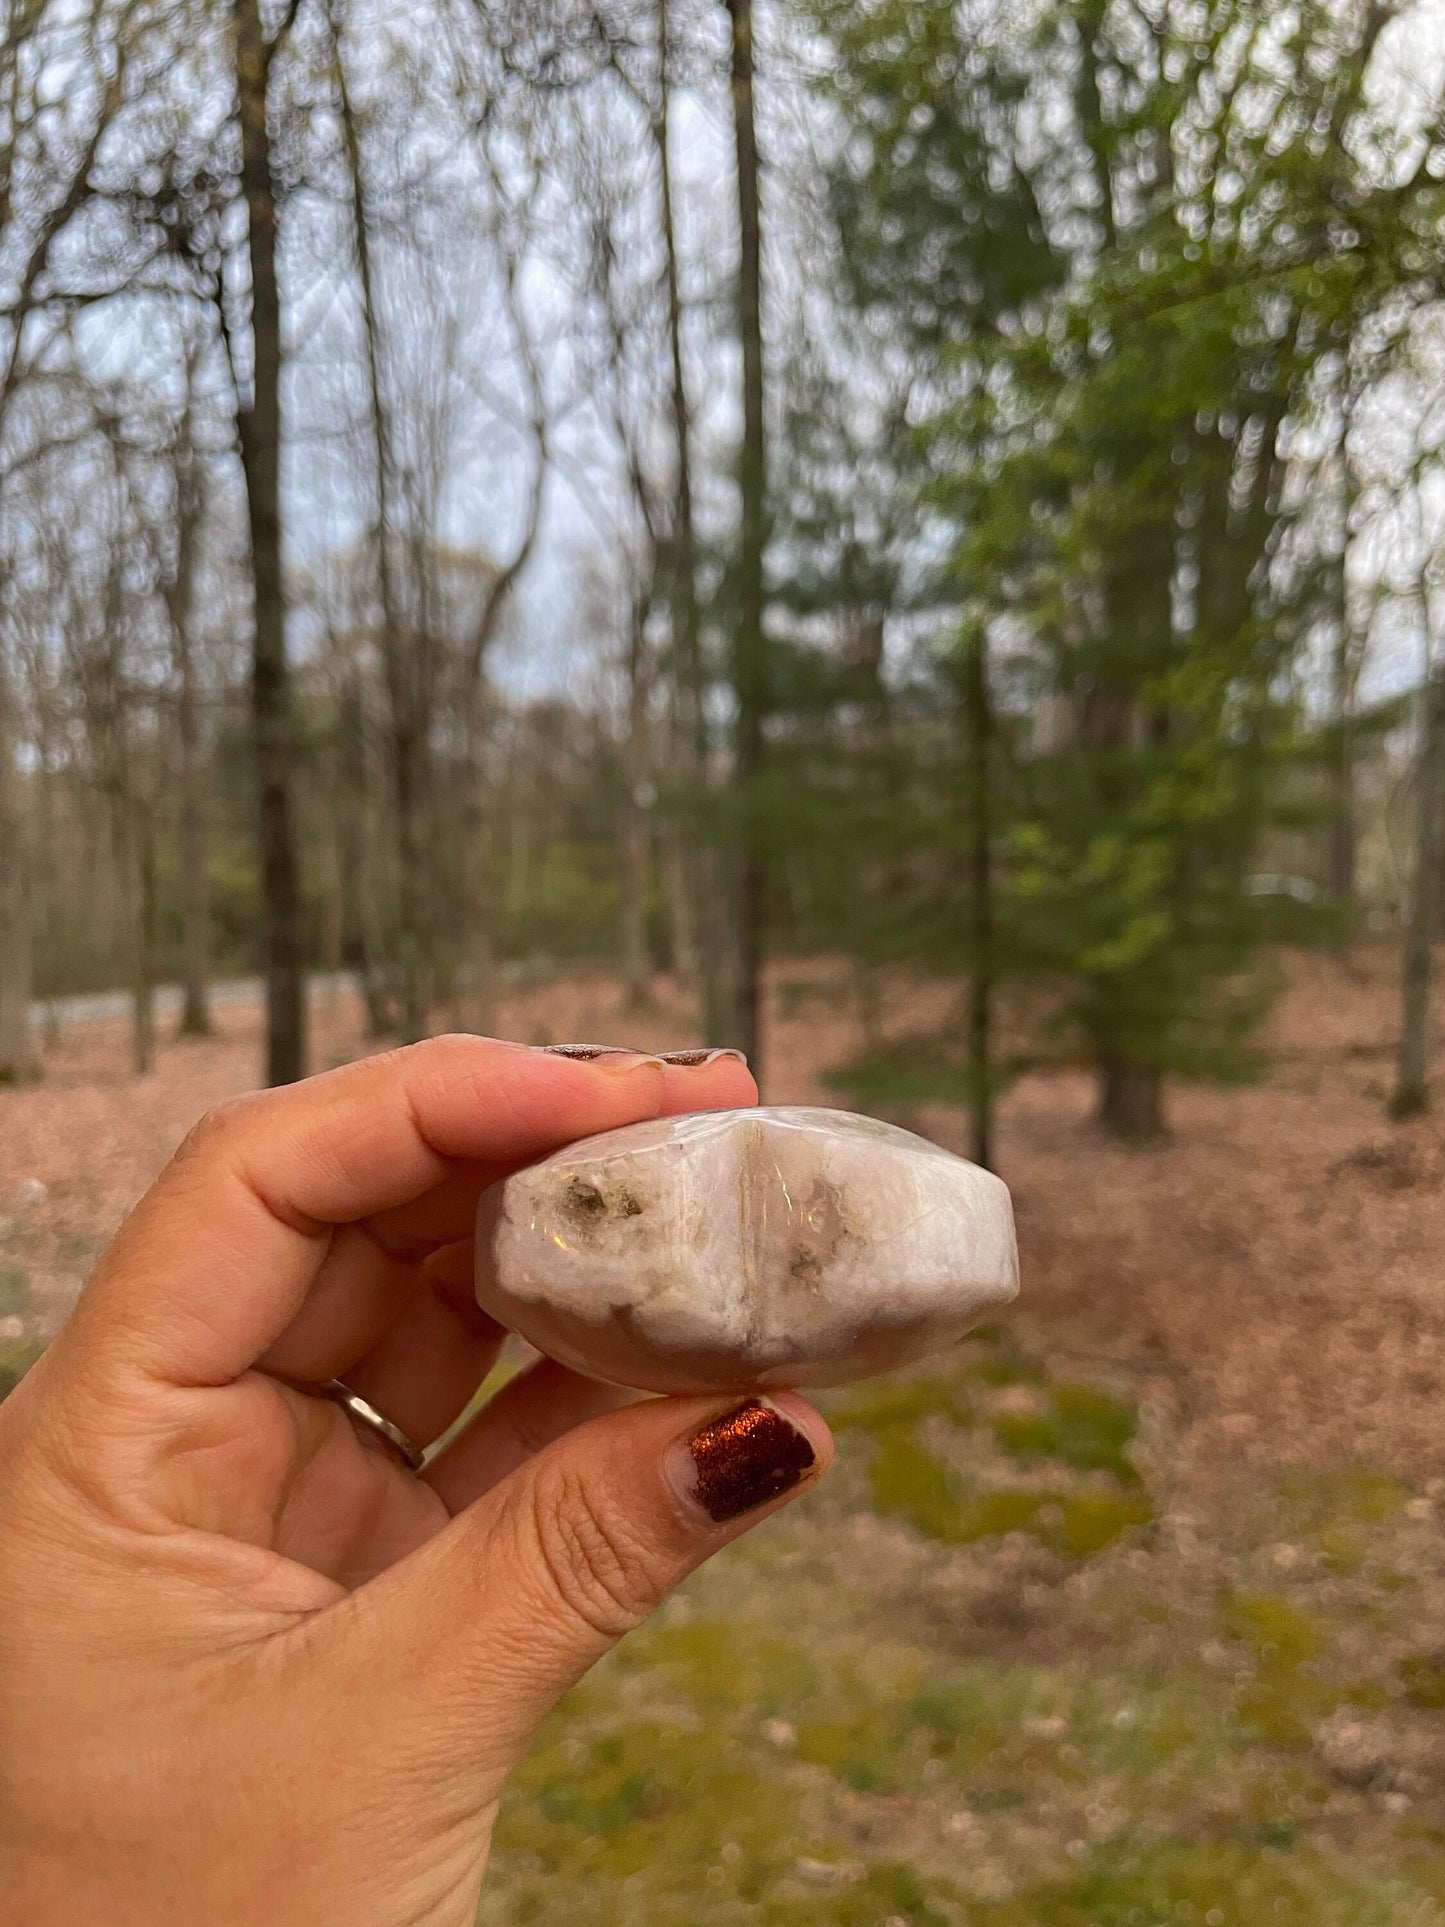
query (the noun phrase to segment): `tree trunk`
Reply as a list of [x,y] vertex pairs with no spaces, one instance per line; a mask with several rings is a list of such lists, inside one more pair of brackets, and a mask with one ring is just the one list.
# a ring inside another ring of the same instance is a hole
[[623,977],[627,1009],[634,1012],[645,1009],[649,1001],[651,965],[648,931],[648,901],[651,872],[651,857],[648,813],[630,796],[624,804],[622,846],[622,905],[621,926]]
[[729,0],[732,45],[731,86],[736,151],[740,245],[738,316],[743,366],[743,438],[739,471],[741,510],[737,621],[732,675],[736,700],[734,776],[740,820],[732,950],[731,1017],[727,1033],[716,1040],[744,1050],[760,1082],[762,1077],[761,998],[767,863],[759,790],[764,758],[764,725],[768,707],[768,659],[763,625],[766,482],[763,344],[761,318],[761,208],[754,92],[753,0]]
[[1431,947],[1436,915],[1435,888],[1439,873],[1442,805],[1440,774],[1445,755],[1445,674],[1444,670],[1430,674],[1423,691],[1421,740],[1415,773],[1417,819],[1403,970],[1402,1024],[1395,1083],[1388,1114],[1397,1121],[1419,1115],[1429,1107],[1429,1014],[1431,982]]
[[1099,194],[1099,211],[1105,252],[1113,252],[1118,242],[1109,133],[1099,81],[1100,54],[1097,46],[1109,0],[1083,0],[1077,10],[1075,23],[1079,49],[1075,83],[1075,106],[1081,131],[1090,153]]
[[991,793],[992,720],[986,635],[981,623],[969,644],[966,664],[965,705],[969,760],[971,813],[969,855],[970,883],[969,912],[971,962],[967,1020],[972,1124],[972,1160],[986,1169],[993,1169],[992,1123],[993,1119],[992,1023],[995,974]]
[[651,973],[648,916],[651,873],[650,809],[646,800],[650,783],[647,716],[648,691],[645,658],[646,608],[633,608],[628,647],[628,725],[623,767],[625,793],[622,806],[621,923],[623,978],[628,1009],[636,1011],[646,1007]]
[[369,885],[366,869],[367,823],[367,783],[364,709],[359,677],[351,673],[344,682],[339,700],[337,726],[337,778],[332,794],[337,856],[339,947],[343,966],[357,976],[366,1011],[367,1035],[371,1040],[388,1035],[393,1028],[377,966]]
[[[399,924],[397,953],[402,1041],[416,1042],[426,1033],[429,1002],[428,964],[434,962],[421,833],[425,739],[422,703],[424,637],[402,635],[392,564],[393,517],[390,511],[391,442],[378,353],[379,336],[369,220],[360,148],[339,32],[333,24],[343,141],[350,176],[351,212],[362,310],[376,491],[376,518],[371,534],[377,566],[381,621],[381,645],[392,733],[391,775],[394,807],[394,851],[397,868]],[[425,554],[418,554],[419,569],[426,566]]]
[[[200,506],[195,486],[193,454],[186,447],[176,465],[177,553],[175,576],[167,593],[177,682],[178,788],[180,877],[183,927],[182,950],[183,1001],[178,1033],[183,1036],[206,1036],[212,1032],[209,998],[210,957],[207,814],[200,705],[192,642],[194,561]],[[184,432],[189,434],[189,415]]]
[[1331,667],[1331,710],[1336,739],[1330,772],[1331,804],[1328,852],[1328,876],[1330,893],[1337,902],[1352,909],[1355,901],[1358,843],[1353,728],[1361,661],[1361,644],[1353,629],[1346,576],[1354,501],[1353,479],[1348,444],[1349,427],[1353,417],[1353,394],[1347,391],[1343,402],[1339,457],[1341,468],[1340,501],[1341,546],[1335,583],[1336,638]]
[[148,1075],[154,1063],[154,1025],[149,936],[153,875],[148,853],[150,838],[142,807],[131,793],[130,767],[125,738],[127,719],[118,708],[112,721],[117,737],[109,746],[110,759],[104,780],[109,802],[111,843],[122,926],[126,973],[130,990],[133,1068],[138,1075]]
[[236,0],[235,22],[242,189],[247,206],[252,298],[253,390],[249,405],[238,405],[238,427],[246,488],[254,589],[254,637],[251,688],[257,792],[257,829],[261,878],[261,949],[266,1002],[266,1081],[273,1086],[291,1082],[305,1075],[307,1055],[303,916],[295,836],[291,775],[299,746],[286,644],[279,491],[281,322],[276,266],[277,223],[267,112],[268,57],[259,0]]
[[1104,1054],[1098,1064],[1098,1119],[1110,1133],[1125,1140],[1140,1142],[1161,1138],[1166,1134],[1163,1100],[1163,1075],[1157,1066],[1141,1064],[1118,1055]]
[[[682,339],[682,304],[670,150],[670,0],[658,0],[659,105],[653,131],[658,156],[670,357],[672,422],[677,473],[668,590],[673,632],[675,687],[679,697],[674,741],[680,773],[693,791],[693,810],[708,779],[708,736],[690,444],[690,417]],[[721,1035],[726,1022],[717,963],[720,933],[717,929],[716,852],[693,833],[689,850],[680,838],[670,841],[667,869],[672,910],[673,974],[682,985],[698,988],[704,1036]]]
[[462,693],[465,710],[462,760],[456,776],[459,805],[457,813],[458,871],[461,882],[462,907],[457,928],[457,955],[452,969],[455,1028],[485,1034],[493,1027],[496,998],[496,956],[491,934],[494,888],[494,864],[489,846],[487,801],[484,771],[485,723],[482,688],[469,680]]
[[391,772],[399,926],[396,951],[398,998],[402,1042],[414,1043],[426,1034],[428,1010],[430,945],[426,929],[424,861],[420,828],[422,809],[419,731],[409,719],[395,720],[396,703],[407,704],[407,696],[397,690],[397,683],[407,680],[397,661],[400,649],[390,652],[400,674],[386,678],[393,705]]
[[132,807],[134,868],[129,893],[132,899],[130,916],[133,1038],[133,1057],[136,1073],[144,1076],[154,1068],[155,1028],[153,973],[152,967],[156,893],[153,830],[149,808],[139,805]]
[[0,1086],[25,1081],[38,1074],[38,1065],[30,1022],[33,975],[30,886],[31,864],[14,757],[13,727],[5,683],[0,679]]
[[1356,812],[1353,725],[1358,666],[1345,612],[1342,589],[1339,633],[1331,667],[1331,703],[1335,739],[1329,775],[1331,791],[1328,849],[1328,877],[1330,893],[1336,902],[1347,907],[1354,906],[1358,847]]
[[212,1034],[209,998],[210,950],[206,804],[194,679],[188,665],[183,678],[179,704],[180,762],[180,811],[179,830],[183,928],[183,1000],[178,1034],[195,1037]]
[[704,977],[703,953],[699,938],[697,910],[697,879],[693,866],[697,854],[675,830],[666,833],[661,852],[662,877],[668,904],[670,968],[675,984],[686,987],[699,983]]

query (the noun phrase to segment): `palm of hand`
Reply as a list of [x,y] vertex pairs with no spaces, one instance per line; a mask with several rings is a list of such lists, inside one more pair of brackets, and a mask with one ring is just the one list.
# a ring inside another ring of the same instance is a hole
[[452,1516],[438,1493],[383,1447],[367,1444],[337,1403],[257,1372],[208,1397],[207,1442],[201,1445],[197,1477],[179,1459],[169,1469],[166,1508],[178,1526],[220,1537],[211,1554],[229,1574],[239,1600],[286,1613],[316,1610],[368,1581],[429,1540]]

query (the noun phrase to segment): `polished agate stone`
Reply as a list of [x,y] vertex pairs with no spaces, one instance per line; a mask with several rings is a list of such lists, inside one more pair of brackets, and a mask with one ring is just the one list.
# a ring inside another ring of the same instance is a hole
[[649,1121],[576,1143],[490,1189],[480,1202],[476,1297],[486,1311],[551,1357],[595,1378],[653,1391],[761,1390],[837,1384],[879,1373],[960,1339],[982,1316],[1016,1296],[1019,1274],[1009,1193],[1000,1179],[911,1133],[867,1117],[832,1110],[788,1107],[713,1112]]

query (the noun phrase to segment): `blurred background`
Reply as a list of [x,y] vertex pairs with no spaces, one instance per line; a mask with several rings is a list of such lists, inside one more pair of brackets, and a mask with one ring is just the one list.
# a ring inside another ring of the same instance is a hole
[[1404,1927],[1445,1917],[1445,1136],[1428,1106],[1445,1073],[1431,970],[1445,883],[1445,7],[1430,0],[516,0],[0,0],[0,1392],[38,1353],[118,1219],[208,1103],[438,1030],[748,1050],[767,1099],[865,1107],[993,1165],[1015,1190],[1026,1280],[1019,1311],[941,1365],[831,1399],[842,1458],[823,1493],[703,1574],[568,1703],[505,1808],[482,1921],[586,1927],[1289,1927]]

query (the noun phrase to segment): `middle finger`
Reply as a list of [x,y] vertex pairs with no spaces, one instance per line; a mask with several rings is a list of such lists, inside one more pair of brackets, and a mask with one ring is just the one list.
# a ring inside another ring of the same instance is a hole
[[345,1383],[406,1433],[415,1445],[424,1450],[441,1437],[462,1413],[495,1364],[507,1333],[480,1309],[472,1295],[472,1244],[470,1240],[437,1254],[425,1267],[401,1315],[343,1375]]
[[336,1230],[307,1295],[292,1321],[260,1361],[262,1369],[298,1383],[317,1383],[345,1375],[405,1314],[412,1297],[422,1289],[422,1270],[435,1251],[472,1238],[479,1195],[501,1174],[496,1167],[458,1165],[421,1198],[396,1211]]

